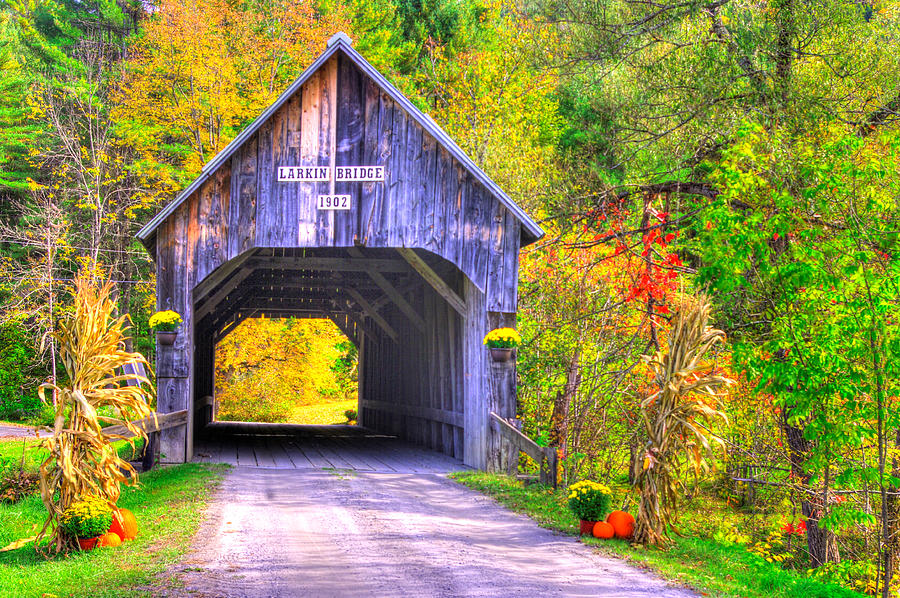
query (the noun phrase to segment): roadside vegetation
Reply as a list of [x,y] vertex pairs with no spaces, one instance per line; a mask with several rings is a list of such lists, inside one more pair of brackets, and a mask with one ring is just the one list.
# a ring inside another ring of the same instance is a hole
[[[38,598],[44,596],[107,597],[146,596],[157,575],[163,572],[183,555],[200,523],[202,514],[210,496],[217,486],[228,466],[186,464],[172,467],[162,467],[142,475],[140,486],[123,488],[118,505],[138,513],[140,530],[136,539],[117,548],[99,548],[92,551],[45,559],[31,544],[13,551],[0,552],[0,598]],[[0,503],[0,548],[24,537],[33,536],[48,516],[39,494],[35,493],[16,504]],[[3,450],[10,443],[0,443]]]
[[[705,487],[697,491],[684,505],[678,527],[679,534],[673,536],[673,544],[666,550],[632,544],[626,540],[614,539],[602,540],[584,535],[580,540],[606,554],[623,557],[639,566],[645,566],[666,579],[696,589],[705,596],[728,598],[792,598],[798,596],[813,598],[853,598],[865,595],[840,586],[810,578],[805,567],[784,568],[782,556],[791,551],[784,544],[792,539],[785,537],[781,522],[772,514],[749,515],[729,506],[711,488]],[[554,489],[538,484],[527,484],[512,477],[478,472],[459,472],[449,476],[459,483],[492,497],[506,507],[530,517],[543,527],[576,537],[579,532],[578,521],[567,506],[567,488]],[[616,509],[629,501],[629,485],[621,483],[613,484]],[[748,536],[744,544],[738,543],[733,536],[721,530],[752,529],[754,541]],[[795,546],[803,538],[793,538]]]

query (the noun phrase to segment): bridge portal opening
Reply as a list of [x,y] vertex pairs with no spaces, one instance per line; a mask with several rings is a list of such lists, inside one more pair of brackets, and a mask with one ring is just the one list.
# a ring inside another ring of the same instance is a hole
[[358,406],[357,370],[358,352],[356,346],[331,320],[324,318],[276,318],[252,317],[245,320],[217,343],[215,350],[215,373],[212,416],[212,422],[243,422],[330,425],[354,424],[357,418]]
[[[234,436],[322,434],[322,430],[294,430],[285,424],[347,425],[346,411],[353,411],[353,421],[371,432],[424,446],[460,460],[464,457],[465,404],[463,399],[466,371],[464,355],[465,319],[397,250],[364,248],[262,248],[249,251],[214,272],[194,290],[194,433],[200,453],[209,452],[200,447]],[[463,294],[467,279],[452,263],[425,252],[417,257],[452,293]],[[235,426],[225,422],[254,422],[260,425]],[[345,442],[357,435],[345,434]]]

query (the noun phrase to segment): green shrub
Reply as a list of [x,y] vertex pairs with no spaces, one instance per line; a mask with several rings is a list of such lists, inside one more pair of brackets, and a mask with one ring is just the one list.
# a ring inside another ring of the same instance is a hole
[[0,324],[0,418],[22,420],[40,411],[41,403],[36,391],[36,387],[40,380],[35,376],[36,364],[36,352],[27,340],[29,336],[19,321],[13,320]]
[[0,503],[15,503],[39,491],[39,476],[37,472],[27,470],[21,462],[17,462],[11,459],[0,457]]

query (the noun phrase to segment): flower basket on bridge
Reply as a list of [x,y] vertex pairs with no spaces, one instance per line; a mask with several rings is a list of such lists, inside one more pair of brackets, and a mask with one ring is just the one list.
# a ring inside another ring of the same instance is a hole
[[167,346],[173,346],[178,334],[177,328],[182,322],[182,318],[177,312],[170,310],[157,312],[150,317],[149,324],[150,328],[155,331],[160,345]]
[[156,335],[160,345],[166,346],[170,346],[174,345],[178,335],[178,331],[157,331]]
[[499,328],[491,331],[486,335],[483,342],[489,348],[493,362],[508,362],[513,358],[515,349],[521,342],[521,337],[513,328]]

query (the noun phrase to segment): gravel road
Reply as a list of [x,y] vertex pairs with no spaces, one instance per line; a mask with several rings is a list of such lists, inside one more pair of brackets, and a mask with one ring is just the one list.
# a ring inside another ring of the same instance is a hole
[[[33,438],[35,437],[35,428],[32,426],[9,424],[0,424],[0,439],[9,440],[7,439],[28,437]],[[50,436],[50,432],[42,431],[39,434],[40,437],[45,437]]]
[[571,537],[557,535],[438,474],[398,474],[331,471],[235,468],[229,473],[213,501],[192,549],[182,564],[170,572],[179,582],[154,590],[154,595],[212,597],[283,597],[402,596],[406,598],[466,596],[591,596],[624,598],[649,597],[695,598],[694,592],[673,587],[647,573],[615,559],[603,557]]

